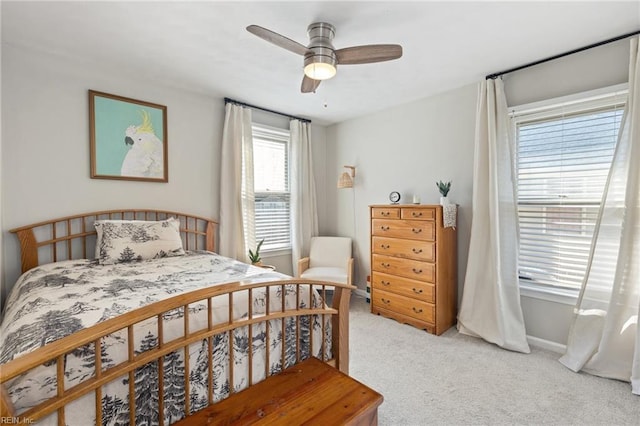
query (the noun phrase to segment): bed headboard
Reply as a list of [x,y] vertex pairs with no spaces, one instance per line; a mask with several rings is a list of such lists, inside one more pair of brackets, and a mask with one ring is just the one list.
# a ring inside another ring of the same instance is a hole
[[180,230],[185,250],[205,250],[212,251],[216,250],[215,240],[216,230],[218,223],[211,219],[183,213],[161,210],[129,209],[111,210],[86,213],[49,220],[9,230],[17,235],[20,244],[22,273],[38,265],[58,261],[80,259],[84,258],[91,259],[95,257],[95,248],[96,232],[93,224],[95,220],[102,219],[129,220],[163,220],[173,216],[180,220]]

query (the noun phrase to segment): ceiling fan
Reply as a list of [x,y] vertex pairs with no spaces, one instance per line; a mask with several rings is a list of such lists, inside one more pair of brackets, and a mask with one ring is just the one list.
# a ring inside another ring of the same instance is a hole
[[309,45],[305,46],[284,36],[265,28],[255,25],[251,25],[246,28],[249,32],[265,40],[299,55],[304,56],[304,76],[301,87],[302,93],[315,92],[321,81],[334,77],[337,65],[363,64],[387,61],[397,59],[402,56],[402,46],[395,44],[383,44],[355,46],[336,50],[332,43],[335,33],[335,27],[329,23],[318,22],[310,24],[307,30],[310,41]]

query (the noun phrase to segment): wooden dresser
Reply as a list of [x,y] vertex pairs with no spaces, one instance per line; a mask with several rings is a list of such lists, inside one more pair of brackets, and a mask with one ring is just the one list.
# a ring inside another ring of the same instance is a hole
[[370,209],[371,237],[371,313],[382,315],[417,327],[439,335],[456,323],[457,307],[457,255],[456,232],[454,228],[443,226],[443,208],[439,205],[371,205]]

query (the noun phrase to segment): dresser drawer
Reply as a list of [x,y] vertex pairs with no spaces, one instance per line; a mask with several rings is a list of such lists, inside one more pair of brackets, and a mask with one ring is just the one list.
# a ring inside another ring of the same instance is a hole
[[428,282],[435,282],[435,264],[431,263],[405,259],[395,257],[376,254],[372,254],[372,267],[373,271],[381,272],[393,275],[398,275],[402,277]]
[[382,219],[372,219],[372,232],[373,236],[377,236],[412,239],[418,240],[435,241],[435,222],[423,221],[402,220]]
[[372,286],[374,291],[379,290],[395,293],[426,302],[435,303],[435,284],[418,281],[378,272],[374,272],[372,275]]
[[371,209],[371,218],[390,219],[400,219],[400,207],[375,207]]
[[420,301],[384,291],[378,290],[373,292],[372,302],[375,307],[395,312],[426,322],[433,323],[435,318],[435,310],[434,305],[429,303]]
[[436,246],[435,242],[381,237],[373,237],[372,242],[372,249],[373,253],[397,256],[410,259],[429,261],[435,261]]
[[401,208],[401,219],[417,220],[421,220],[434,221],[436,217],[436,208],[428,208],[406,207]]

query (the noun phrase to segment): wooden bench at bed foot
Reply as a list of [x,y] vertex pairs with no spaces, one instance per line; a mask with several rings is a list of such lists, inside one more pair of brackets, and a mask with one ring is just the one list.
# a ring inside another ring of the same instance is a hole
[[175,426],[200,425],[301,425],[377,425],[377,408],[383,401],[382,395],[316,358],[309,358],[261,382],[208,407],[178,422]]

